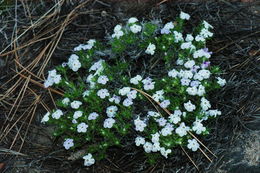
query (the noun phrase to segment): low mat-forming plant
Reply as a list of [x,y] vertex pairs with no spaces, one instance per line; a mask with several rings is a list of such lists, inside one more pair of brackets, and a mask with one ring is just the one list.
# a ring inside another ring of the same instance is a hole
[[123,146],[126,141],[142,148],[152,163],[159,157],[170,157],[173,150],[178,146],[195,151],[199,150],[202,144],[194,134],[201,135],[209,135],[209,128],[205,126],[208,120],[222,114],[219,110],[213,108],[208,99],[208,93],[225,85],[226,81],[218,76],[221,74],[219,67],[210,65],[211,52],[206,48],[206,41],[214,35],[210,30],[214,27],[204,21],[190,33],[187,33],[184,27],[190,18],[189,14],[182,12],[174,22],[169,22],[164,25],[159,21],[142,22],[132,16],[125,25],[116,25],[113,34],[107,38],[107,42],[102,42],[91,40],[74,48],[74,53],[69,57],[68,61],[50,71],[44,84],[45,88],[56,87],[64,91],[64,98],[57,100],[58,109],[49,112],[42,118],[42,123],[52,124],[56,126],[55,136],[62,136],[64,140],[63,146],[68,150],[76,150],[85,147],[84,165],[88,166],[105,157],[108,148],[114,146]]

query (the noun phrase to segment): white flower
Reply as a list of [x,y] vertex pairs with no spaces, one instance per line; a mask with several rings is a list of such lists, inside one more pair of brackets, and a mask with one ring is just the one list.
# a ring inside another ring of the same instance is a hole
[[203,23],[203,24],[206,29],[213,28],[213,26],[209,24],[209,23],[204,20]]
[[107,76],[103,75],[101,77],[100,75],[97,81],[99,83],[105,85],[109,80]]
[[170,100],[164,100],[164,101],[160,103],[160,106],[163,108],[167,108],[170,104]]
[[203,28],[200,33],[200,35],[204,37],[204,38],[208,38],[213,36],[213,33],[211,32],[207,29]]
[[190,128],[184,125],[186,124],[182,122],[179,127],[175,129],[175,132],[181,137],[185,136],[186,134],[187,136],[187,131],[191,130],[190,129]]
[[119,92],[120,95],[123,96],[127,95],[130,91],[132,89],[129,87],[124,87],[120,89]]
[[165,136],[172,135],[172,132],[174,129],[172,125],[166,125],[161,131],[162,136]]
[[89,90],[85,90],[82,94],[83,97],[86,97],[90,95],[90,91]]
[[61,75],[58,74],[53,77],[53,82],[56,84],[60,83],[61,79]]
[[88,45],[93,46],[95,46],[93,45],[97,42],[96,41],[95,39],[90,39],[89,41],[88,39],[88,43],[87,41]]
[[116,38],[115,37],[118,39],[122,36],[124,35],[123,31],[117,31],[119,32],[114,32],[116,33],[112,34],[112,38]]
[[194,74],[194,79],[197,80],[202,81],[203,80],[203,76],[199,73],[195,73],[197,74]]
[[173,29],[174,27],[174,26],[173,22],[169,22],[165,24],[164,27],[165,28],[169,30],[169,29]]
[[203,85],[199,85],[197,92],[198,97],[199,96],[203,96],[205,93],[205,87]]
[[127,107],[131,106],[133,103],[132,99],[128,98],[127,98],[123,101],[123,105]]
[[144,86],[145,91],[146,90],[153,90],[154,88],[154,82],[146,84]]
[[62,101],[62,104],[67,106],[69,104],[70,100],[70,99],[66,97],[66,99],[65,97]]
[[205,111],[209,109],[210,107],[211,109],[211,104],[210,103],[206,98],[202,97],[201,100],[201,105],[200,103],[201,108]]
[[[193,53],[193,58],[196,58],[194,59],[202,57],[206,54],[205,53],[203,49],[200,49],[196,51]],[[197,38],[197,37],[196,36],[196,38]]]
[[172,70],[168,72],[168,76],[174,78],[176,78],[178,74],[178,71],[174,69],[172,69]]
[[128,19],[128,23],[131,24],[131,23],[135,23],[139,20],[135,17],[132,17]]
[[163,97],[164,91],[162,90],[158,90],[160,91],[156,91],[156,92],[152,97],[155,101],[159,102],[160,100],[164,100],[164,95]]
[[119,96],[113,95],[113,97],[109,98],[110,103],[111,102],[115,102],[113,103],[119,104],[121,100],[121,98]]
[[87,132],[88,125],[85,123],[83,122],[77,125],[77,132],[79,133],[83,133]]
[[176,64],[179,65],[183,65],[184,63],[184,61],[183,60],[179,58],[178,60],[177,58]]
[[194,47],[191,42],[185,42],[181,44],[181,49],[193,49]]
[[151,139],[153,143],[155,143],[159,142],[160,134],[157,132],[153,134],[151,134],[152,138],[153,139]]
[[178,109],[174,111],[174,115],[179,116],[183,115],[182,114],[182,112]]
[[76,119],[77,119],[83,115],[83,112],[81,111],[76,111],[75,113],[74,111],[73,118]]
[[100,115],[98,113],[94,112],[93,112],[89,114],[88,119],[89,120],[94,120]]
[[191,60],[187,61],[184,65],[185,68],[189,68],[189,69],[193,67],[195,65],[195,61],[194,60]]
[[185,119],[187,113],[185,111],[184,113],[183,111],[182,115]]
[[191,42],[195,39],[194,38],[191,34],[187,34],[185,40],[185,41],[190,42]]
[[74,146],[74,140],[69,138],[65,140],[63,144],[64,148],[67,150],[72,147]]
[[186,90],[189,95],[193,95],[193,96],[197,94],[197,88],[195,87],[188,87]]
[[71,102],[70,106],[72,107],[70,108],[77,109],[82,105],[82,102],[80,101],[74,101],[72,102]]
[[180,14],[180,18],[184,20],[189,20],[190,19],[190,15],[187,13],[181,12]]
[[143,78],[139,75],[136,75],[136,76],[130,79],[130,83],[135,84],[133,85],[138,85],[139,83],[142,79]]
[[174,32],[174,36],[175,40],[173,40],[177,43],[181,41],[183,41],[183,37],[182,33],[175,31]]
[[99,69],[103,69],[103,64],[104,60],[100,60],[96,62],[90,67],[89,71],[102,71]]
[[191,139],[191,141],[189,138],[187,147],[193,151],[197,151],[198,147],[199,149],[199,144],[198,143],[195,139]]
[[146,143],[143,145],[143,147],[146,153],[150,153],[152,151],[153,147],[152,143],[148,142],[144,142]]
[[160,117],[162,118],[156,119],[156,121],[159,125],[160,126],[162,127],[166,125],[167,121],[164,117]]
[[215,117],[218,115],[221,115],[221,111],[215,110],[209,110],[204,112],[206,113],[204,114]]
[[79,122],[75,119],[73,119],[72,122],[73,124],[77,124]]
[[93,74],[89,74],[86,79],[86,83],[89,83],[90,84],[90,88],[94,88],[95,86],[95,82],[93,82],[93,80],[95,76]]
[[105,99],[104,98],[109,96],[110,95],[107,89],[100,89],[101,90],[98,90],[97,94],[101,99]]
[[110,118],[115,116],[115,115],[118,110],[117,106],[109,106],[108,108],[107,106],[106,112],[108,117],[110,117]]
[[55,69],[50,71],[49,70],[47,80],[45,80],[44,85],[45,88],[47,88],[53,85],[53,84],[57,84],[60,83],[61,79],[61,75],[57,74],[57,72]]
[[117,32],[121,30],[122,28],[122,26],[120,25],[116,25],[114,28],[114,32]]
[[144,145],[145,143],[145,138],[139,136],[135,138],[135,142],[136,146]]
[[148,77],[146,79],[142,80],[142,82],[144,85],[144,89],[147,90],[153,90],[154,88],[154,86],[155,82],[152,82],[152,79]]
[[211,72],[208,70],[203,69],[198,72],[204,79],[208,79],[210,76]]
[[192,130],[196,132],[196,134],[200,134],[206,130],[206,129],[201,122],[202,121],[195,121],[194,123],[193,121],[193,125]]
[[203,36],[199,35],[198,34],[195,38],[195,39],[197,42],[202,41],[200,42],[205,42],[205,38]]
[[130,99],[135,99],[137,96],[137,91],[135,90],[131,90],[133,91],[128,92],[127,97]]
[[78,71],[78,70],[81,66],[81,64],[79,60],[79,58],[76,54],[72,54],[69,59],[68,62],[68,67],[75,72]]
[[160,151],[161,147],[160,148],[160,143],[159,142],[155,142],[154,144],[153,142],[152,151],[153,152],[155,152]]
[[190,85],[192,87],[198,87],[199,86],[201,82],[196,80],[195,80],[191,82]]
[[145,51],[146,54],[154,55],[156,47],[154,44],[150,43],[149,44],[146,50]]
[[189,86],[191,80],[189,79],[182,78],[181,81],[181,85],[184,86]]
[[173,22],[168,22],[168,24],[167,22],[161,30],[161,34],[168,34],[172,31],[169,31],[174,28]]
[[52,114],[52,118],[57,119],[59,119],[63,114],[63,112],[59,109],[58,109],[53,113]]
[[193,77],[193,73],[191,71],[185,70],[180,70],[180,73],[179,71],[178,75],[180,78],[191,79]]
[[219,77],[217,77],[217,81],[218,79],[217,83],[222,87],[226,84],[226,80]]
[[105,120],[103,126],[105,128],[112,128],[112,127],[115,122],[116,121],[112,118],[108,118],[106,119]]
[[90,154],[88,154],[83,157],[84,161],[84,166],[90,166],[94,164],[95,163],[95,159],[93,158],[92,154],[88,153]]
[[184,103],[184,106],[187,111],[190,112],[194,111],[196,108],[196,106],[192,104],[190,100],[188,102]]
[[45,80],[44,83],[44,87],[47,88],[53,85],[54,82],[50,80]]
[[181,120],[180,116],[179,116],[175,114],[171,114],[168,118],[170,119],[168,120],[174,124],[176,124],[180,122]]
[[171,149],[167,149],[167,150],[163,147],[161,147],[160,151],[161,155],[162,155],[166,158],[168,158],[168,154],[169,154],[173,151]]
[[201,69],[203,70],[201,70],[197,73],[194,75],[194,79],[197,80],[202,81],[200,80],[207,79],[210,77],[211,73],[209,70]]
[[143,29],[142,28],[140,25],[133,24],[135,25],[130,26],[130,30],[134,33],[138,33],[139,32]]
[[87,50],[91,49],[94,45],[96,41],[97,40],[91,39],[87,42],[89,44],[83,45],[85,44],[81,44],[73,49],[75,50],[73,51]]
[[157,112],[152,111],[148,111],[148,117],[154,117],[155,118],[160,116],[161,115]]
[[116,25],[114,29],[114,34],[112,34],[112,38],[116,38],[115,37],[118,39],[125,34],[123,33],[122,29],[121,31],[122,27],[121,25]]
[[77,51],[83,50],[85,45],[83,44],[81,44],[79,45],[72,50]]
[[211,53],[207,51],[204,50],[206,49],[200,49],[198,50],[193,53],[193,56],[196,60],[196,58],[204,57],[209,58],[211,57]]
[[50,112],[47,112],[43,117],[41,121],[41,123],[43,123],[44,125],[44,123],[49,121]]
[[147,125],[144,121],[140,120],[140,117],[138,117],[138,118],[134,120],[135,128],[136,131],[140,131],[140,132],[144,131],[144,129]]

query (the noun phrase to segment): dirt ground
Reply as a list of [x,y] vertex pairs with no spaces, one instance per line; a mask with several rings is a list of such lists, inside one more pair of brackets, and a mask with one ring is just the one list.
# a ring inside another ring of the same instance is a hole
[[214,26],[214,39],[207,44],[213,53],[212,63],[221,67],[224,71],[224,77],[227,81],[227,85],[216,94],[212,93],[211,101],[214,106],[221,110],[223,115],[210,124],[212,128],[211,134],[202,140],[217,157],[211,163],[200,153],[190,153],[194,161],[198,165],[200,172],[215,173],[260,173],[260,167],[259,158],[260,154],[259,135],[260,126],[259,111],[260,94],[259,90],[260,78],[260,1],[245,2],[217,1],[141,1],[134,0],[130,1],[84,0],[77,1],[71,0],[39,1],[6,1],[0,5],[0,115],[0,173],[82,173],[86,172],[103,173],[131,172],[136,173],[143,172],[155,173],[159,172],[170,173],[187,173],[198,172],[182,151],[176,148],[176,155],[167,160],[162,160],[152,166],[148,164],[143,152],[128,144],[123,148],[112,148],[105,160],[98,162],[93,166],[89,168],[83,166],[82,160],[74,160],[70,152],[66,152],[60,144],[60,139],[52,136],[53,127],[45,126],[40,123],[41,116],[50,108],[55,107],[52,100],[60,96],[54,91],[45,91],[41,85],[47,71],[65,60],[71,53],[72,48],[93,38],[101,40],[110,33],[115,25],[124,22],[130,17],[134,16],[144,20],[157,19],[167,22],[174,19],[182,9],[192,15],[191,28],[204,18]]

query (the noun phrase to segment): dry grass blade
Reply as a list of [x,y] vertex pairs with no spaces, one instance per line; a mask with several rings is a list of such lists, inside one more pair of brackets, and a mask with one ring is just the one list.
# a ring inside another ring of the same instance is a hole
[[59,5],[61,5],[64,1],[65,0],[61,0],[58,2],[43,15],[32,25],[28,28],[14,40],[5,48],[0,52],[1,55],[5,50],[6,50],[15,42],[19,39],[27,32],[32,28],[34,27],[45,17],[55,8]]
[[[43,84],[40,83],[32,79],[29,80],[29,81],[38,86],[44,89],[46,89]],[[49,88],[47,89],[54,93],[62,96],[65,94],[61,92],[52,88]],[[27,79],[29,78],[21,74],[18,74],[23,78]]]
[[[26,72],[33,76],[34,77],[42,81],[45,81],[39,77],[28,70],[21,64],[16,60],[15,59],[15,63],[20,67]],[[19,75],[23,72],[19,72],[19,73],[16,74]]]
[[18,119],[14,122],[8,130],[7,131],[8,126],[6,126],[6,128],[0,137],[0,142],[4,141],[3,140],[10,132],[17,124],[17,123],[21,121],[21,120],[27,112],[29,114],[30,111],[28,110],[32,110],[31,109],[33,105],[34,104],[31,105],[25,110],[23,114],[20,115]]
[[198,167],[189,155],[181,145],[181,148],[182,150],[192,163],[199,172],[199,168]]
[[27,155],[16,151],[10,150],[12,149],[0,148],[0,152],[4,153],[5,154],[9,154],[19,156],[27,156]]
[[217,156],[209,149],[194,135],[190,132],[188,130],[188,133],[200,143],[203,147],[215,157],[217,158]]
[[[9,122],[8,124],[7,121],[12,121],[14,117],[14,116],[18,109],[20,104],[21,104],[21,100],[22,101],[26,91],[26,89],[28,85],[30,78],[30,77],[26,79],[26,81],[22,87],[16,99],[15,100],[15,101],[10,110],[4,123],[5,126],[6,125],[4,132],[3,130],[4,126],[3,126],[1,130],[3,133],[4,135],[5,130],[10,126]],[[13,112],[13,110],[16,106],[16,108]],[[11,118],[10,117],[11,114],[13,114]]]
[[35,114],[38,104],[40,98],[38,98],[40,97],[36,98],[34,105],[33,111],[32,112],[31,117],[29,121],[29,125],[28,123],[27,128],[24,135],[22,139],[22,142],[18,151],[19,152],[20,152],[24,144],[26,137],[28,133],[28,131],[33,119],[35,116]]
[[[149,100],[152,104],[152,101],[156,102],[160,107],[160,103],[155,101],[152,97],[153,96],[151,96],[145,92],[135,88],[131,88],[141,93],[148,98],[150,98]],[[212,155],[216,157],[214,153],[209,150],[200,140],[197,140],[199,139],[194,136],[196,135],[194,135],[190,132],[188,131],[189,134],[193,137],[201,144],[202,144],[202,146],[206,148]],[[207,159],[211,162],[212,162],[212,161],[203,150],[200,149],[200,150]],[[171,115],[170,111],[165,108],[161,108],[169,115]]]
[[207,156],[207,155],[200,147],[199,149],[207,159],[211,162],[213,161]]
[[[0,150],[1,162],[7,163],[3,169],[7,172],[91,172],[118,172],[120,171],[107,161],[101,162],[87,170],[82,166],[82,162],[63,160],[67,157],[62,150],[58,149],[51,139],[49,128],[39,126],[38,115],[45,111],[50,111],[53,107],[54,95],[59,94],[49,90],[43,90],[41,85],[45,75],[46,69],[53,65],[62,63],[74,47],[92,38],[101,39],[108,33],[112,32],[114,26],[119,23],[123,23],[130,16],[135,16],[140,19],[155,19],[167,22],[178,16],[180,9],[192,15],[193,20],[189,20],[190,26],[196,26],[203,18],[214,26],[214,37],[207,45],[214,53],[212,57],[212,65],[220,65],[225,72],[223,77],[228,81],[228,85],[217,94],[211,97],[211,103],[224,113],[218,119],[213,129],[214,133],[210,133],[207,138],[207,145],[214,146],[211,153],[214,157],[219,156],[218,160],[209,165],[204,159],[210,151],[205,145],[194,136],[201,146],[202,154],[194,152],[194,160],[202,172],[216,172],[219,167],[223,168],[223,164],[233,164],[235,169],[240,167],[239,163],[226,162],[222,163],[223,158],[228,159],[224,153],[231,153],[235,149],[233,143],[235,134],[243,135],[244,127],[256,127],[250,123],[258,120],[256,112],[259,112],[258,100],[259,77],[258,68],[259,56],[259,30],[260,26],[259,9],[259,2],[245,3],[222,1],[203,1],[195,2],[185,1],[181,2],[162,0],[153,3],[152,1],[146,4],[140,1],[134,3],[119,1],[93,0],[88,4],[74,10],[78,6],[87,1],[62,0],[50,1],[22,1],[15,0],[16,5],[8,7],[0,16],[0,34],[2,39],[0,43],[2,47],[0,55],[0,78],[0,113],[0,129],[5,128],[0,132],[2,149],[9,148],[14,141],[13,149],[6,153]],[[113,153],[118,149],[107,152],[115,157],[110,157],[111,162],[116,163],[119,168],[133,172],[195,172],[195,163],[189,164],[183,160],[183,151],[192,163],[188,150],[183,146],[186,151],[181,148],[175,148],[176,155],[171,159],[151,167],[147,165],[146,159],[141,153],[135,153],[136,149],[126,146],[124,152]],[[23,100],[12,121],[2,126],[20,91],[29,75],[32,76]],[[152,64],[147,69],[154,75],[161,73],[154,68],[157,63],[156,59],[151,59]],[[143,95],[147,100],[165,116],[163,110],[147,95]],[[33,118],[34,107],[31,103],[35,101],[38,96],[45,100],[39,100],[37,110]],[[27,157],[16,153],[24,140],[22,151]],[[20,167],[16,164],[25,158],[27,162]],[[31,119],[31,124],[25,137],[24,134]]]

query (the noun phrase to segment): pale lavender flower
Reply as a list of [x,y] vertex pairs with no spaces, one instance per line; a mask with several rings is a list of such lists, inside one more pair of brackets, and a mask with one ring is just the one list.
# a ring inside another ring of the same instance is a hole
[[193,80],[190,84],[191,87],[195,87],[199,86],[200,82],[196,80],[194,82]]
[[203,62],[201,65],[202,70],[203,69],[207,68],[210,64],[210,62],[208,61]]

